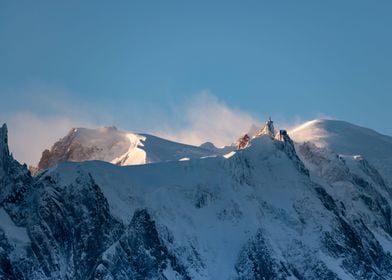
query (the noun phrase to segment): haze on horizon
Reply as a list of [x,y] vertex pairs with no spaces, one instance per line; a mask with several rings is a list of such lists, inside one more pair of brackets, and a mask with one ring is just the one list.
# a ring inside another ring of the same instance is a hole
[[17,159],[31,163],[37,161],[42,151],[68,132],[72,127],[113,125],[129,131],[153,133],[180,141],[195,144],[205,141],[212,141],[219,145],[248,129],[252,123],[258,124],[270,116],[281,126],[286,127],[319,117],[336,118],[374,129],[384,134],[392,135],[391,114],[392,94],[392,2],[385,0],[375,2],[365,1],[278,1],[215,2],[205,1],[190,2],[176,1],[161,3],[122,1],[114,3],[99,1],[69,1],[63,2],[43,1],[4,1],[0,3],[0,121],[9,125],[11,147]]

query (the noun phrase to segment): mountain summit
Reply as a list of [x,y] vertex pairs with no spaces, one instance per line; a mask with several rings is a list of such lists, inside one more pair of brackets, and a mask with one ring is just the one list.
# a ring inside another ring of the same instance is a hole
[[38,165],[38,171],[46,169],[55,165],[60,162],[69,161],[75,161],[100,160],[112,163],[118,165],[131,165],[196,158],[214,155],[220,155],[228,151],[225,149],[220,149],[216,148],[212,145],[203,145],[199,147],[195,146],[178,143],[151,135],[145,134],[139,134],[122,131],[114,127],[105,127],[96,129],[80,128],[73,128],[66,136],[55,143],[50,150],[44,151]]
[[392,186],[392,137],[381,134],[373,130],[348,123],[344,121],[334,120],[317,119],[312,121],[307,122],[289,131],[290,136],[298,143],[310,142],[314,144],[318,147],[330,150],[339,155],[348,156],[361,156],[373,164]]

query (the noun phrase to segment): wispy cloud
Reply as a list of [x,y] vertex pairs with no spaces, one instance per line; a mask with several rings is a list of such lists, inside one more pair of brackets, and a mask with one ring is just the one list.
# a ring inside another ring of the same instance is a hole
[[218,146],[229,145],[240,136],[248,131],[254,125],[259,125],[260,121],[252,115],[237,108],[232,108],[207,91],[204,91],[195,95],[181,111],[180,116],[182,119],[182,124],[180,127],[176,124],[166,124],[162,127],[154,131],[157,135],[177,141],[190,144],[199,145],[207,141],[212,142]]

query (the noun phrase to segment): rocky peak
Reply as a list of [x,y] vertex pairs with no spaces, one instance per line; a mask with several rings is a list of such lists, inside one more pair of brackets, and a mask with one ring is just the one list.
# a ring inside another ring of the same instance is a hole
[[2,124],[4,125],[0,128],[0,205],[4,205],[5,208],[9,207],[4,204],[12,204],[16,203],[21,200],[25,193],[27,186],[30,185],[30,175],[27,169],[27,165],[22,165],[13,158],[12,154],[10,154],[8,144],[8,132],[6,124]]
[[8,132],[6,124],[2,124],[4,125],[0,128],[0,179],[2,178],[7,168],[9,160],[10,154],[9,155],[8,140]]
[[266,122],[264,126],[257,132],[256,136],[267,135],[274,139],[275,135],[275,131],[274,127],[273,122],[270,117]]
[[0,147],[1,155],[0,153],[1,158],[9,156],[8,143],[8,131],[6,123],[5,125],[4,123],[0,129]]
[[249,144],[251,138],[250,137],[248,134],[246,134],[244,135],[238,139],[236,143],[237,149],[242,149],[246,148]]

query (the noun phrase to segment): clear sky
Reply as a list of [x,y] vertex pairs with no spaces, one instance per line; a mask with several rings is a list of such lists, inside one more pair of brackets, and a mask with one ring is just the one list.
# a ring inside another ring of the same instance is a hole
[[206,107],[216,112],[230,113],[228,119],[237,113],[246,122],[250,120],[263,120],[270,115],[282,124],[291,124],[318,117],[338,118],[371,128],[392,136],[392,0],[291,1],[68,1],[0,1],[0,121],[5,121],[14,126],[15,136],[26,138],[26,134],[49,134],[53,137],[61,137],[58,127],[66,131],[73,125],[113,125],[130,130],[157,132],[169,135],[187,132],[185,127],[200,121],[195,115],[202,114],[212,119],[204,118],[207,122],[221,121],[216,113],[206,112]]

